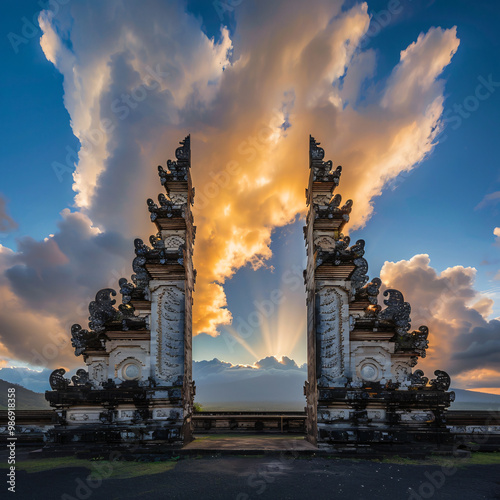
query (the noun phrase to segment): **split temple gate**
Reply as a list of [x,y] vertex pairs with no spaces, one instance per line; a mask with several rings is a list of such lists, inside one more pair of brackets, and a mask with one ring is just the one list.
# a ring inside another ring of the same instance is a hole
[[306,196],[309,209],[304,230],[307,250],[307,268],[304,273],[307,297],[307,322],[308,380],[304,388],[307,401],[307,439],[320,447],[344,443],[367,443],[420,441],[443,442],[448,434],[442,414],[454,399],[454,392],[447,392],[451,378],[443,371],[435,371],[436,378],[429,382],[421,370],[412,371],[419,357],[426,357],[428,329],[424,326],[411,332],[410,321],[411,308],[400,291],[393,289],[384,290],[384,309],[377,302],[382,281],[377,277],[369,283],[367,262],[364,257],[365,243],[362,239],[350,246],[350,238],[341,234],[352,208],[352,199],[342,205],[341,195],[333,193],[339,184],[342,168],[332,169],[332,161],[324,161],[325,152],[314,139],[310,137],[310,175]]
[[89,306],[89,322],[87,330],[77,324],[72,327],[72,344],[78,357],[82,355],[88,369],[77,371],[71,382],[64,378],[64,369],[55,370],[50,377],[51,391],[46,393],[46,397],[57,413],[59,423],[48,437],[56,442],[75,441],[115,441],[161,440],[173,443],[189,442],[192,434],[192,413],[195,388],[192,379],[192,296],[196,273],[192,263],[193,245],[196,231],[191,210],[194,198],[190,172],[191,161],[190,140],[189,135],[176,150],[176,161],[167,161],[167,171],[158,166],[159,177],[166,193],[158,195],[158,204],[151,199],[147,200],[151,221],[156,225],[157,233],[149,237],[150,247],[138,238],[134,242],[136,256],[133,261],[132,284],[125,277],[119,280],[122,303],[116,309],[113,289],[101,289]]
[[[157,167],[165,193],[158,196],[158,204],[151,199],[147,201],[151,219],[158,232],[149,238],[150,246],[136,238],[132,282],[124,278],[119,280],[121,303],[117,308],[114,289],[101,289],[90,304],[88,330],[74,324],[71,333],[76,356],[82,355],[88,369],[79,369],[70,381],[64,377],[65,369],[55,370],[50,377],[51,391],[46,391],[46,398],[55,409],[58,424],[47,435],[48,442],[120,442],[157,441],[180,445],[190,442],[193,432],[192,417],[195,388],[192,378],[192,296],[196,274],[192,262],[195,229],[191,209],[195,197],[190,174],[191,160],[189,135],[175,151],[176,161],[167,160],[167,169]],[[324,151],[311,136],[309,186],[306,193],[309,209],[305,233],[308,261],[304,275],[307,294],[307,328],[308,380],[304,388],[307,404],[307,440],[320,447],[391,442],[444,442],[448,435],[443,415],[455,395],[447,391],[451,380],[444,371],[435,371],[436,378],[429,382],[421,370],[412,371],[419,356],[424,357],[428,344],[426,326],[410,332],[410,307],[399,290],[385,290],[384,309],[377,303],[381,279],[368,280],[363,239],[352,245],[342,233],[352,207],[351,199],[342,206],[340,194],[333,194],[340,181],[341,167],[333,169],[331,161],[324,161]]]

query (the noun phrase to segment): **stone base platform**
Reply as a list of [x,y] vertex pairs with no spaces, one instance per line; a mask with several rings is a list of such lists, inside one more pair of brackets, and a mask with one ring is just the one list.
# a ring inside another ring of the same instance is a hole
[[302,437],[286,436],[279,434],[265,434],[250,436],[243,436],[237,433],[229,434],[221,435],[206,434],[197,436],[192,442],[182,447],[169,445],[162,442],[146,442],[134,445],[100,444],[81,443],[61,446],[51,445],[30,452],[30,458],[40,458],[62,456],[74,456],[81,458],[115,459],[151,462],[174,458],[208,456],[213,457],[236,456],[261,456],[286,458],[313,457],[378,459],[394,456],[417,459],[423,459],[431,455],[458,456],[470,456],[470,451],[460,450],[450,446],[432,447],[416,447],[406,444],[375,444],[370,446],[354,445],[345,445],[327,448],[317,448]]
[[243,454],[256,451],[261,452],[269,451],[288,452],[318,452],[317,448],[302,437],[295,437],[279,435],[249,436],[243,436],[239,434],[232,435],[228,434],[224,435],[207,435],[196,435],[195,439],[190,443],[183,447],[182,451],[191,451],[236,452]]

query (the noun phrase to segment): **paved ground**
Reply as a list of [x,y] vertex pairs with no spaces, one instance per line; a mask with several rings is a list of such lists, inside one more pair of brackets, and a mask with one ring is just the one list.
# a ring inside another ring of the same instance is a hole
[[[371,500],[382,499],[397,500],[401,499],[416,500],[423,498],[459,500],[500,499],[500,465],[468,465],[457,463],[458,468],[433,465],[405,465],[367,461],[339,460],[323,458],[295,458],[292,453],[285,453],[280,457],[272,458],[250,457],[209,457],[180,459],[176,462],[167,462],[136,464],[141,470],[128,472],[133,476],[122,479],[92,479],[88,472],[95,470],[104,476],[109,476],[113,464],[97,462],[86,467],[71,467],[29,473],[18,469],[16,491],[12,498],[37,500],[150,499],[242,500],[257,499],[271,500],[300,499],[330,500],[335,499]],[[9,498],[2,490],[0,498]],[[6,484],[3,480],[2,485],[7,494]]]
[[[109,461],[109,454],[104,454],[105,460],[81,460],[74,457],[58,457],[33,460],[25,449],[17,449],[16,491],[11,498],[37,500],[117,500],[128,499],[263,500],[301,499],[328,500],[336,499],[375,500],[381,499],[400,500],[440,499],[459,500],[500,499],[500,454],[477,454],[471,458],[438,458],[423,463],[417,460],[411,461],[393,457],[391,463],[361,459],[354,460],[311,456],[311,445],[299,437],[289,436],[210,436],[201,437],[189,445],[191,454],[164,461],[142,462]],[[0,473],[6,477],[7,450],[0,450]],[[0,481],[0,498],[9,498],[6,479]],[[245,456],[245,450],[253,456]]]
[[308,442],[301,436],[294,437],[289,435],[284,435],[283,437],[271,436],[240,435],[236,437],[232,436],[205,435],[197,437],[194,441],[183,447],[184,450],[194,450],[233,451],[253,451],[257,450],[268,451],[282,451],[286,452],[287,450],[304,451],[308,450],[313,452],[318,448]]

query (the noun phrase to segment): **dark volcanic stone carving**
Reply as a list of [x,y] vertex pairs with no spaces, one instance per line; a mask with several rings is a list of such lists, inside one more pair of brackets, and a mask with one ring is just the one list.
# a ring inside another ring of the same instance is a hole
[[[423,376],[424,374],[422,370],[416,370],[409,378],[411,382],[411,387],[419,389],[424,389],[445,392],[449,389],[451,381],[450,376],[445,372],[441,370],[437,370],[433,373],[436,375],[436,379],[432,379],[427,386],[428,378]],[[453,395],[454,400],[454,393],[449,393]]]
[[84,369],[78,369],[75,376],[72,377],[73,386],[87,386],[90,384],[89,381],[89,376],[88,372]]
[[158,171],[160,178],[161,184],[165,185],[169,180],[174,181],[187,181],[187,171],[190,167],[190,136],[188,135],[184,140],[180,142],[181,146],[177,148],[175,153],[177,161],[167,160],[167,171],[160,166],[158,166]]
[[75,355],[77,356],[81,355],[88,346],[92,343],[98,342],[96,333],[82,328],[80,324],[74,324],[71,328],[71,333],[72,337],[71,341],[72,345],[75,349]]
[[[121,328],[125,330],[138,330],[146,328],[146,323],[145,318],[136,317],[134,314],[135,310],[130,303],[133,293],[140,288],[127,282],[125,278],[119,280],[120,292],[123,296],[123,303],[119,305],[118,310],[113,307],[117,301],[110,296],[116,296],[116,292],[112,289],[107,288],[99,291],[96,295],[96,299],[89,304],[89,326],[90,330],[84,329],[78,324],[74,324],[71,329],[72,341],[72,345],[75,349],[75,355],[78,356],[84,353],[86,349],[99,350],[103,350],[105,345],[106,338],[104,334],[108,328],[118,330]],[[134,269],[144,280],[148,276],[145,269],[138,266],[137,259],[143,259],[144,264],[147,262],[144,256],[134,258]],[[138,281],[137,274],[134,278]]]
[[424,376],[424,372],[421,369],[417,370],[409,376],[410,382],[411,382],[411,386],[417,388],[422,388],[426,386],[428,381],[428,378]]
[[[136,275],[135,280],[138,281],[138,271],[142,277],[143,275],[147,285],[148,275],[145,266],[147,262],[153,262],[161,264],[178,264],[183,265],[185,245],[181,245],[175,250],[166,249],[163,245],[158,245],[153,248],[146,246],[141,239],[136,239],[134,242],[137,256],[133,264],[136,263]],[[141,259],[139,263],[138,259]]]
[[190,161],[190,135],[188,135],[184,140],[179,143],[181,146],[176,149],[175,154],[177,160],[182,161]]
[[96,295],[96,299],[89,304],[89,310],[90,314],[89,321],[89,325],[90,329],[98,333],[105,331],[105,323],[116,318],[117,311],[113,306],[117,301],[110,296],[116,296],[116,291],[107,287],[98,291]]
[[336,187],[339,183],[342,167],[338,166],[335,171],[333,167],[332,161],[323,161],[325,153],[323,148],[319,147],[321,143],[316,142],[314,138],[310,135],[310,166],[313,170],[313,175],[314,181],[332,182]]
[[318,160],[320,161],[324,159],[325,152],[323,148],[319,147],[320,143],[315,140],[311,135],[310,137],[310,159],[313,160]]
[[149,275],[145,267],[146,262],[146,258],[141,255],[135,257],[133,261],[132,266],[134,273],[131,278],[136,287],[144,290],[147,285],[149,281]]
[[369,279],[367,275],[368,267],[368,263],[363,257],[364,253],[365,241],[361,239],[357,241],[353,246],[349,247],[350,237],[343,237],[335,242],[335,248],[332,250],[324,250],[320,248],[316,248],[316,267],[325,264],[332,264],[336,266],[343,264],[352,264],[356,267],[350,278],[353,289],[357,290],[364,286]]
[[397,334],[395,339],[396,345],[396,352],[409,351],[415,352],[419,356],[423,358],[426,357],[426,351],[429,343],[427,339],[428,337],[428,328],[425,326],[420,326],[419,330],[411,332],[412,333],[406,332],[403,334]]
[[162,193],[158,195],[159,207],[152,199],[148,199],[147,202],[148,208],[151,214],[150,218],[151,218],[152,223],[159,218],[186,218],[186,204],[176,204],[171,200],[167,199],[167,197]]
[[54,390],[62,390],[66,389],[69,385],[70,381],[64,377],[66,370],[62,368],[53,371],[49,377],[49,383],[53,391]]
[[353,260],[354,264],[356,268],[351,276],[351,284],[353,289],[357,290],[364,286],[369,279],[367,274],[368,270],[368,263],[364,258],[360,257]]
[[374,278],[371,282],[367,283],[364,287],[358,290],[357,294],[357,298],[363,300],[367,300],[373,305],[378,305],[378,297],[380,289],[382,283],[380,278]]
[[340,209],[341,198],[340,194],[336,194],[329,202],[324,204],[314,203],[315,215],[315,219],[331,219],[335,217],[340,215],[346,221],[350,220],[348,216],[352,209],[353,200],[348,200]]
[[379,313],[379,319],[381,320],[392,321],[396,326],[396,330],[401,336],[407,333],[410,327],[410,319],[411,307],[409,303],[404,301],[403,295],[399,290],[393,289],[386,289],[383,294],[385,296],[389,295],[389,298],[384,300],[384,304],[388,306]]
[[337,241],[336,242],[334,250],[327,250],[317,249],[316,263],[316,267],[326,263],[330,263],[334,265],[339,265],[343,263],[354,263],[354,260],[360,258],[364,255],[364,248],[365,244],[364,240],[358,240],[355,245],[348,247],[350,241],[349,237],[346,237]]
[[125,278],[120,278],[119,283],[120,288],[120,292],[122,296],[122,304],[128,304],[132,299],[132,295],[134,291],[136,288],[133,284],[129,283],[127,279]]
[[440,370],[436,370],[434,373],[437,379],[432,379],[430,382],[431,387],[436,390],[443,391],[447,391],[449,388],[451,383],[451,379],[449,375],[444,371]]

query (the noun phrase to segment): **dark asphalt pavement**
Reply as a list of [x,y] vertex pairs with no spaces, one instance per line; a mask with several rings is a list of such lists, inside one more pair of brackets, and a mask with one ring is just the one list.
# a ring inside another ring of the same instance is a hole
[[16,494],[9,493],[5,482],[0,498],[43,500],[152,499],[182,499],[205,500],[215,499],[250,500],[312,499],[317,500],[347,499],[366,500],[384,499],[397,500],[443,499],[458,500],[500,499],[500,465],[475,465],[443,468],[435,465],[402,465],[359,460],[339,460],[323,458],[297,458],[285,455],[281,457],[258,458],[254,457],[219,457],[187,458],[179,460],[172,469],[161,473],[125,479],[109,479],[89,481],[89,469],[75,467],[32,473],[17,471]]

